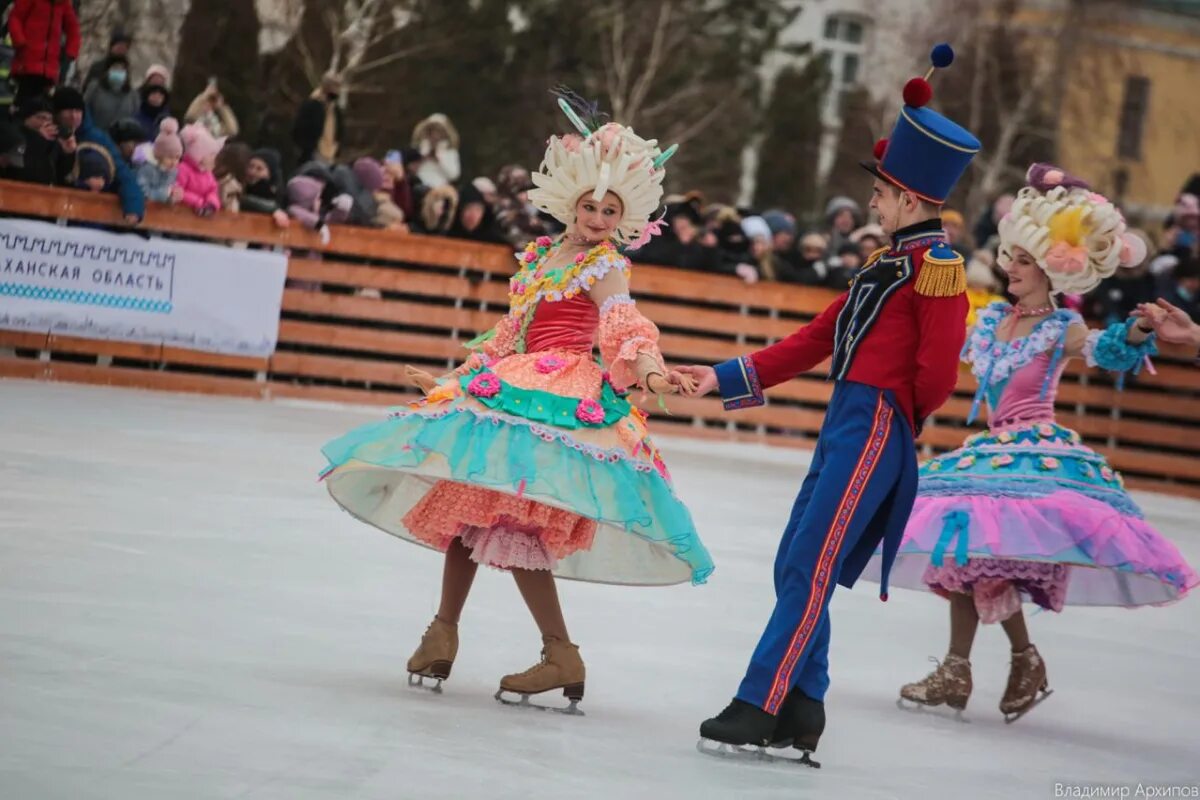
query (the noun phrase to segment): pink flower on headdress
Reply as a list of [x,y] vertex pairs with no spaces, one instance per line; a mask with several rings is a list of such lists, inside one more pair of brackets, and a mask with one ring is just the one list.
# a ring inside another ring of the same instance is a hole
[[994,456],[991,460],[991,465],[993,468],[997,468],[1010,465],[1014,462],[1014,457],[1010,454],[1001,454],[1003,455]]
[[1060,462],[1057,458],[1051,457],[1042,457],[1039,462],[1040,467],[1045,470],[1051,470],[1056,469],[1060,466]]
[[552,239],[547,236],[541,236],[536,239],[536,245],[539,247],[549,247],[552,243]]
[[1115,476],[1114,472],[1107,466],[1103,466],[1100,471],[1101,475],[1105,481],[1113,481]]
[[1070,274],[1081,272],[1087,267],[1088,249],[1082,245],[1072,246],[1064,242],[1058,242],[1050,248],[1045,257],[1046,264],[1052,271]]
[[1042,423],[1037,426],[1037,431],[1040,436],[1045,438],[1049,438],[1054,436],[1056,432],[1055,428],[1051,425],[1047,423]]
[[491,398],[498,394],[501,388],[501,385],[498,377],[490,373],[482,373],[478,375],[468,384],[467,389],[471,395],[482,398]]
[[578,253],[574,259],[575,263],[582,263],[586,259],[587,255],[586,253]]
[[535,364],[535,369],[542,374],[549,374],[559,370],[566,365],[566,360],[554,355],[544,355]]
[[605,419],[605,413],[601,404],[594,400],[589,398],[584,398],[579,403],[576,409],[576,417],[584,423],[596,425],[603,423]]
[[975,456],[968,455],[959,459],[956,465],[957,469],[966,469],[974,465],[975,461]]
[[602,127],[594,134],[599,142],[602,156],[606,155],[610,153],[620,134],[620,126],[616,123],[608,123]]
[[562,136],[560,140],[565,150],[569,153],[576,153],[580,151],[584,140],[577,134],[573,133],[569,133]]
[[1056,169],[1051,169],[1045,173],[1041,180],[1048,186],[1055,186],[1060,185],[1064,177],[1064,173],[1060,170]]
[[525,263],[533,263],[537,258],[536,252],[527,252],[523,254],[523,259]]

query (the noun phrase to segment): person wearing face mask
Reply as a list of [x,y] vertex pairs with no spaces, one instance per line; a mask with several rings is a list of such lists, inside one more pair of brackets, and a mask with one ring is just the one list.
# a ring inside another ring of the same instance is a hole
[[8,31],[14,53],[10,74],[17,87],[14,103],[17,107],[28,100],[47,93],[58,82],[65,39],[65,55],[72,61],[78,58],[81,42],[80,29],[76,12],[71,0],[16,0],[8,15]]
[[[880,597],[887,600],[887,572],[917,491],[916,441],[927,418],[949,398],[958,380],[958,356],[965,338],[967,306],[963,258],[950,249],[938,211],[980,147],[979,141],[961,126],[925,106],[933,92],[927,80],[915,77],[904,87],[904,104],[890,137],[875,144],[875,161],[862,165],[876,176],[871,204],[891,242],[887,250],[876,252],[855,276],[852,285],[809,324],[774,345],[715,366],[679,367],[697,382],[697,395],[719,390],[728,410],[764,404],[764,391],[831,359],[829,375],[833,388],[813,460],[782,537],[775,565],[776,603],[734,699],[721,713],[700,725],[701,744],[793,747],[807,754],[815,750],[825,726],[824,697],[829,685],[830,598],[836,585],[852,587],[881,541],[886,552]],[[935,68],[947,66],[954,57],[949,45],[941,44],[930,54]]]
[[542,636],[542,660],[530,669],[501,677],[497,701],[561,690],[573,714],[585,691],[585,665],[567,630],[554,579],[651,586],[703,582],[713,570],[711,560],[651,438],[643,414],[630,405],[625,392],[634,385],[661,396],[691,385],[663,364],[656,327],[640,313],[629,293],[630,263],[617,251],[617,243],[642,244],[660,229],[649,221],[663,194],[664,165],[675,149],[663,151],[622,124],[600,121],[594,108],[571,95],[560,104],[580,133],[551,137],[528,199],[569,227],[560,238],[538,237],[518,257],[519,267],[511,282],[508,310],[494,328],[468,345],[473,353],[459,368],[439,379],[410,367],[410,376],[425,393],[424,399],[378,423],[352,431],[323,448],[330,463],[323,477],[333,499],[356,517],[398,537],[445,553],[439,610],[407,665],[412,681],[448,679],[458,651],[458,621],[480,564],[510,572]]
[[998,302],[981,311],[963,354],[979,384],[967,424],[987,401],[988,430],[968,438],[962,447],[931,459],[921,467],[918,494],[892,569],[893,584],[933,592],[949,601],[950,637],[946,656],[926,678],[900,687],[898,703],[965,709],[973,689],[970,655],[979,624],[1000,624],[1012,648],[1009,675],[998,709],[1012,722],[1050,694],[1046,662],[1030,638],[1022,608],[1023,601],[1057,613],[1067,605],[1134,607],[1173,603],[1200,584],[1200,578],[1171,542],[1152,527],[1103,456],[1084,445],[1079,434],[1056,423],[1055,394],[1069,358],[1118,374],[1137,373],[1155,352],[1155,321],[1132,317],[1099,330],[1090,329],[1076,312],[1056,307],[1055,295],[1088,292],[1119,270],[1139,265],[1147,255],[1144,240],[1129,231],[1117,207],[1081,180],[1050,164],[1033,164],[1027,174],[1027,183],[999,224],[999,257],[1014,303]]
[[138,94],[132,87],[129,75],[129,62],[125,56],[109,56],[106,60],[106,66],[103,79],[92,84],[85,93],[84,98],[92,120],[100,129],[107,130],[118,120],[136,116],[139,110],[140,98]]
[[298,163],[303,164],[316,160],[329,166],[336,162],[344,132],[343,112],[340,106],[342,83],[337,75],[327,74],[309,98],[300,105],[293,127],[293,139],[298,151]]

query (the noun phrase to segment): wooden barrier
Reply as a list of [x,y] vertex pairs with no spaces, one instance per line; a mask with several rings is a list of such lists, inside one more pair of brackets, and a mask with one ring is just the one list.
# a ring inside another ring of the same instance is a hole
[[[391,405],[412,401],[416,393],[402,373],[409,362],[436,371],[448,369],[464,357],[463,343],[493,325],[506,308],[507,279],[515,265],[510,249],[441,238],[335,226],[328,246],[298,225],[279,230],[267,216],[247,214],[199,218],[186,209],[152,206],[140,229],[214,242],[285,248],[289,251],[289,285],[284,294],[277,352],[268,359],[227,356],[159,346],[0,331],[0,376],[81,382],[185,392]],[[1117,392],[1110,376],[1072,361],[1058,395],[1058,417],[1124,472],[1130,486],[1200,497],[1200,374],[1183,348],[1165,347],[1154,375],[1143,374]],[[712,362],[743,353],[784,337],[824,308],[835,295],[831,291],[776,284],[747,285],[736,279],[650,266],[637,266],[632,284],[641,309],[660,326],[663,353],[673,363]],[[817,436],[832,388],[824,364],[771,392],[769,405],[726,415],[714,398],[671,398],[669,415],[643,400],[659,431],[692,436],[810,447]],[[99,223],[123,229],[115,200],[108,196],[0,181],[0,209],[11,215]],[[969,432],[965,423],[975,382],[964,366],[955,396],[928,422],[921,441],[926,453],[956,448]]]

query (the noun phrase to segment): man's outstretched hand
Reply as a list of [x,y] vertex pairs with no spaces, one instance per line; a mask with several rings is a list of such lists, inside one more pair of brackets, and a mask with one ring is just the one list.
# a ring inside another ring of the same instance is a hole
[[714,369],[710,366],[692,365],[676,367],[676,371],[682,375],[690,377],[695,384],[693,390],[684,392],[689,396],[702,396],[708,394],[716,389],[718,385],[717,377]]

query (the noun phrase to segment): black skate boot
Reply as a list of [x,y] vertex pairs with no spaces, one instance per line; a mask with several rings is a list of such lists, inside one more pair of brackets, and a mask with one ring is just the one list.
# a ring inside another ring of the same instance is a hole
[[794,748],[802,753],[800,762],[816,768],[821,765],[810,758],[810,754],[816,750],[825,726],[825,713],[824,704],[807,696],[798,688],[793,687],[780,709],[774,734],[771,738],[770,748]]
[[[700,739],[697,743],[697,750],[707,755],[729,758],[766,761],[782,760],[768,754],[765,747],[771,743],[778,724],[778,718],[754,705],[735,699],[720,714],[702,723],[700,727]],[[716,747],[705,747],[706,743],[716,743]]]

